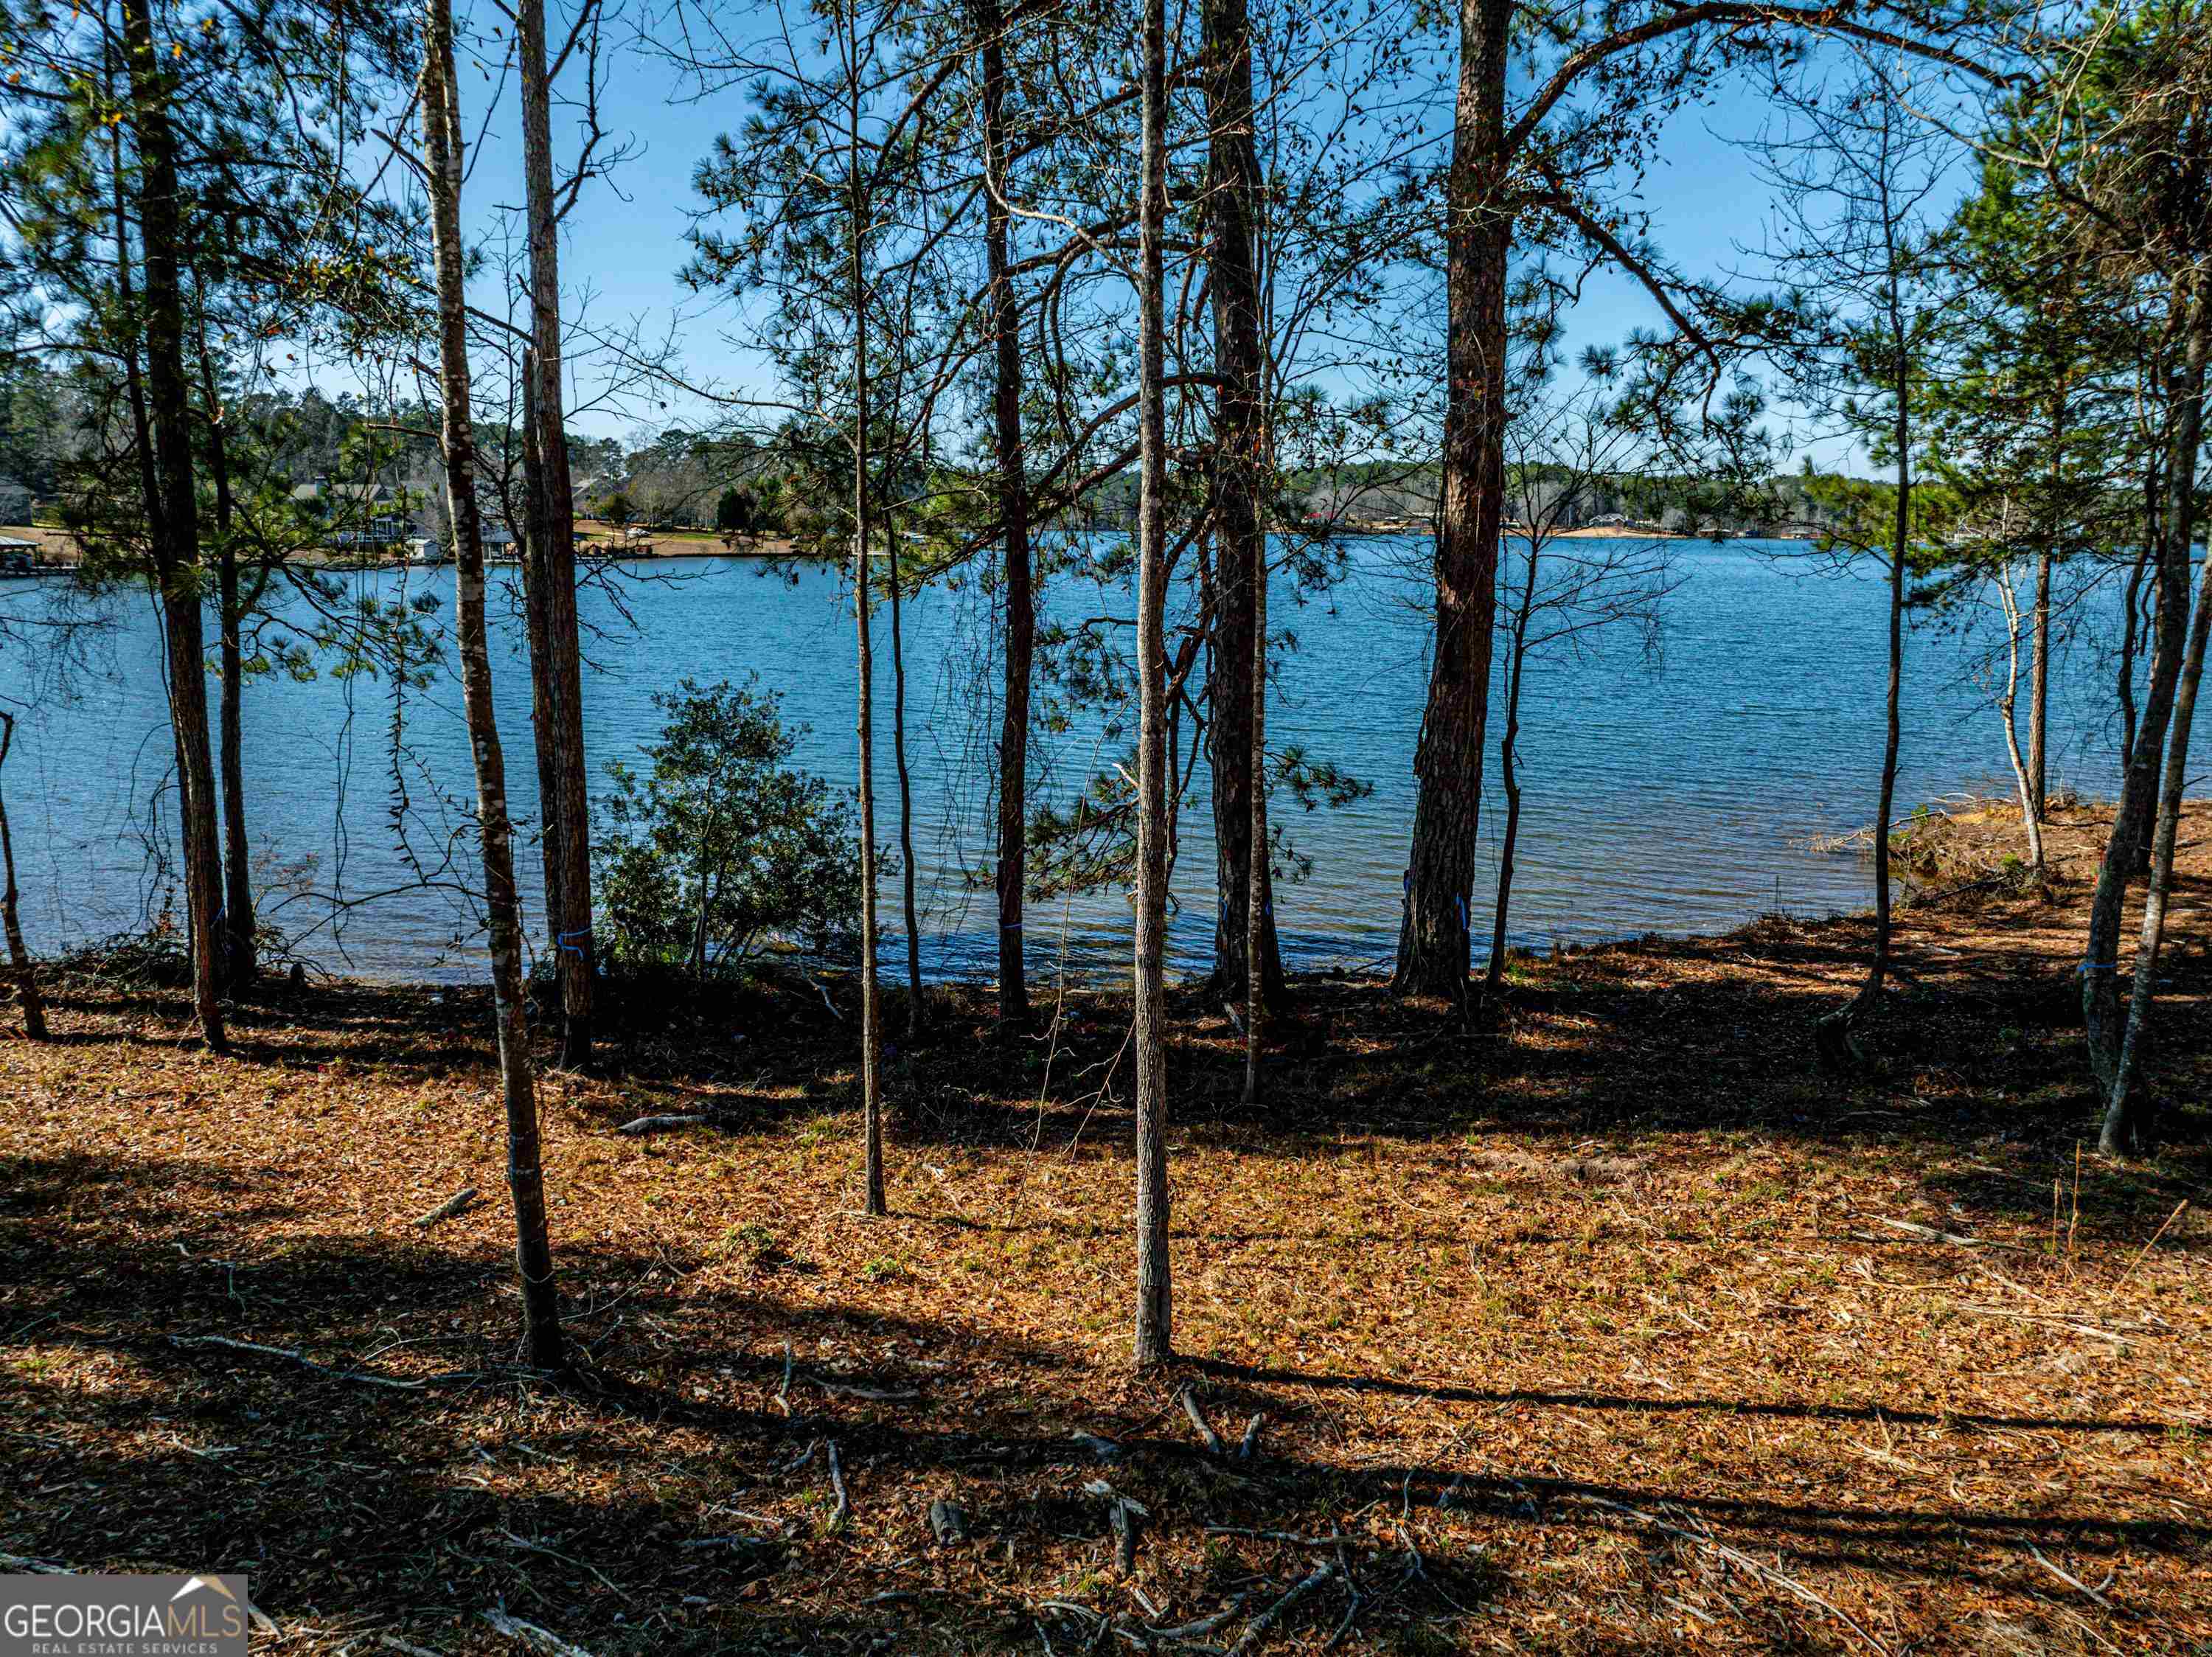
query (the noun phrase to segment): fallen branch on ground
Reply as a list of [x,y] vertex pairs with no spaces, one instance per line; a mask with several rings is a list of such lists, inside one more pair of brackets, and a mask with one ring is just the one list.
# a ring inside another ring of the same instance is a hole
[[630,1601],[632,1595],[596,1568],[586,1562],[572,1557],[541,1543],[519,1536],[511,1531],[502,1530],[501,1535],[507,1544],[519,1550],[540,1554],[586,1571],[622,1599]]
[[829,1441],[827,1447],[829,1475],[836,1497],[836,1503],[827,1527],[833,1533],[842,1530],[849,1517],[851,1504],[842,1477],[838,1449],[836,1441]]
[[482,1617],[498,1632],[550,1654],[550,1657],[592,1657],[592,1654],[556,1636],[545,1629],[515,1617],[501,1611],[489,1610],[481,1613]]
[[1390,1544],[1364,1538],[1342,1536],[1306,1536],[1290,1532],[1223,1526],[1206,1526],[1202,1533],[1210,1536],[1226,1536],[1273,1542],[1297,1546],[1336,1549],[1347,1547],[1378,1552],[1392,1551]]
[[2097,1587],[2093,1587],[2054,1563],[2033,1544],[2030,1544],[2027,1550],[2045,1569],[2059,1580],[2084,1594],[2108,1611],[2113,1608],[2101,1589],[2110,1587],[2116,1575],[2116,1570],[2109,1571],[2104,1583]]
[[1898,1231],[1930,1241],[1940,1241],[1963,1247],[2006,1246],[1989,1240],[1944,1231],[1913,1221],[1876,1215],[1876,1222]]
[[648,1115],[638,1118],[619,1126],[616,1130],[619,1135],[640,1136],[649,1133],[707,1124],[712,1118],[706,1114],[696,1112]]
[[1171,1627],[1145,1627],[1136,1630],[1117,1628],[1116,1632],[1133,1643],[1141,1646],[1155,1642],[1188,1642],[1214,1633],[1240,1615],[1249,1597],[1248,1593],[1237,1593],[1221,1611],[1207,1617]]
[[1208,1453],[1218,1456],[1224,1453],[1224,1443],[1200,1409],[1192,1391],[1186,1387],[1180,1395],[1182,1407],[1196,1429]]
[[1588,1496],[1589,1502],[1707,1549],[1719,1557],[1782,1589],[1807,1604],[1828,1613],[1860,1638],[1877,1657],[1892,1657],[1887,1648],[1847,1613],[1801,1582],[1759,1563],[1748,1554],[1698,1532],[1664,1521],[1641,1511],[1601,1497]]
[[465,1186],[444,1203],[410,1222],[416,1228],[426,1229],[445,1220],[457,1216],[473,1205],[478,1195],[477,1187]]
[[1252,1620],[1237,1642],[1229,1648],[1228,1657],[1243,1657],[1302,1599],[1338,1575],[1340,1569],[1334,1560],[1322,1564],[1290,1589],[1282,1598]]
[[215,1347],[281,1359],[330,1379],[411,1391],[423,1390],[435,1381],[476,1378],[472,1375],[455,1374],[416,1380],[386,1376],[365,1371],[335,1368],[311,1359],[301,1351],[216,1336],[171,1336],[167,1337],[170,1344],[185,1349]]

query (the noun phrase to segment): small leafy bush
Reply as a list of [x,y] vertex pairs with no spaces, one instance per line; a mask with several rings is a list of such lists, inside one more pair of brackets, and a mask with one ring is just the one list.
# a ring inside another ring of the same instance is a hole
[[780,696],[723,682],[706,688],[686,678],[673,692],[655,693],[653,703],[668,717],[641,771],[617,761],[609,767],[616,788],[599,816],[605,830],[594,849],[595,871],[604,907],[604,941],[612,965],[634,970],[678,966],[696,980],[739,964],[779,937],[818,950],[856,926],[860,895],[859,848],[854,809],[827,783],[787,765],[798,736],[782,726]]

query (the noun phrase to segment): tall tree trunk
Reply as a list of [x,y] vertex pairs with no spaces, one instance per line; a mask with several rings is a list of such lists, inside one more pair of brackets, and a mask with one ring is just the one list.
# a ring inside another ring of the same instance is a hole
[[539,442],[534,353],[525,348],[522,373],[522,419],[523,522],[508,526],[511,533],[519,530],[520,567],[524,584],[526,633],[532,688],[532,724],[539,803],[539,846],[548,945],[557,959],[564,906],[561,895],[567,866],[562,852],[561,774],[555,710],[559,703],[550,594],[551,585],[545,562],[547,528],[551,515],[543,503],[545,484]]
[[[2123,628],[2116,678],[2116,696],[2121,719],[2120,758],[2124,775],[2130,762],[2136,738],[2138,719],[2134,679],[2136,660],[2140,652],[2142,631],[2140,609],[2147,571],[2160,540],[2154,504],[2144,521],[2143,540],[2131,563],[2124,595]],[[2155,493],[2155,482],[2147,484],[2147,490]]]
[[906,673],[903,659],[902,604],[896,524],[888,511],[884,519],[894,693],[893,713],[894,758],[899,792],[899,829],[902,860],[902,905],[908,985],[908,1038],[910,1044],[920,1034],[926,1009],[919,957],[919,929],[913,829],[912,784],[906,740]]
[[159,483],[158,510],[148,526],[170,661],[169,690],[173,734],[181,755],[186,886],[191,915],[195,1008],[204,1039],[214,1051],[228,1045],[219,996],[221,968],[216,920],[222,903],[215,777],[208,719],[199,551],[179,254],[185,234],[175,137],[169,111],[170,84],[155,42],[149,0],[121,0],[133,131],[142,173],[138,205],[143,241],[146,399]]
[[1501,842],[1490,953],[1485,976],[1485,995],[1493,999],[1502,992],[1507,945],[1510,891],[1514,873],[1522,796],[1517,774],[1518,716],[1528,647],[1527,634],[1533,610],[1540,549],[1533,533],[1528,539],[1523,589],[1516,597],[1510,642],[1504,727],[1500,743],[1501,781],[1506,795],[1507,814]]
[[204,400],[209,428],[208,450],[217,533],[220,709],[218,737],[222,806],[226,977],[234,991],[251,983],[257,974],[256,923],[250,876],[249,842],[246,822],[242,727],[242,634],[245,603],[233,530],[234,503],[230,478],[224,413],[203,321],[198,329]]
[[[176,693],[166,584],[159,573],[161,550],[152,539],[167,516],[139,343],[132,330],[140,328],[133,289],[133,264],[120,129],[111,128],[110,143],[114,222],[116,279],[121,314],[127,320],[124,345],[125,387],[131,416],[142,514],[157,567],[149,584],[155,612],[162,624],[161,661],[164,693],[172,706],[172,746],[179,798],[179,835],[187,871],[196,864],[195,839],[200,823],[189,807],[189,763],[183,727],[173,716]],[[198,961],[195,940],[199,929],[193,906],[196,899],[188,883],[185,924],[187,959]],[[108,92],[116,95],[112,75]]]
[[1139,458],[1136,649],[1139,703],[1138,844],[1133,968],[1135,1118],[1137,1286],[1133,1356],[1139,1368],[1164,1362],[1172,1356],[1172,1310],[1169,1240],[1170,1197],[1165,1136],[1167,1112],[1164,983],[1169,839],[1164,643],[1166,460],[1164,273],[1166,210],[1165,66],[1167,52],[1164,0],[1145,0],[1142,18],[1142,118],[1139,290]]
[[[1911,466],[1911,414],[1909,379],[1901,369],[1894,391],[1894,426],[1891,437],[1897,452],[1896,496],[1887,586],[1887,664],[1885,740],[1874,838],[1876,929],[1874,952],[1863,986],[1846,1003],[1817,1020],[1814,1031],[1815,1046],[1821,1062],[1831,1069],[1843,1069],[1855,1057],[1855,1029],[1878,1005],[1890,962],[1893,927],[1890,837],[1900,746],[1903,624],[1914,480]],[[1899,365],[1905,362],[1905,343],[1901,330],[1895,338]]]
[[1024,947],[1027,757],[1036,619],[1022,410],[1023,381],[1018,297],[1012,275],[1003,15],[998,0],[976,0],[976,22],[981,42],[984,152],[987,174],[987,250],[995,370],[993,393],[996,478],[1003,549],[1005,617],[1003,707],[1000,746],[996,869],[1000,1014],[1010,1031],[1025,1028],[1030,1016]]
[[2022,752],[2016,716],[2020,664],[2021,613],[2009,570],[2001,567],[1996,581],[2007,625],[2008,679],[1998,705],[2022,813],[2024,831],[2029,844],[2031,867],[2038,880],[2043,879],[2045,870],[2045,853],[2042,817],[2036,807],[2031,766]]
[[2108,1155],[2146,1154],[2156,1142],[2156,1120],[2153,1103],[2140,1080],[2139,1057],[2146,1033],[2169,903],[2195,709],[2212,626],[2212,555],[2203,558],[2188,645],[2175,696],[2152,860],[2124,1032],[2100,1139],[2100,1149]]
[[867,300],[865,260],[866,201],[860,181],[860,93],[854,86],[847,158],[851,196],[849,295],[854,332],[853,375],[854,416],[853,485],[854,595],[858,673],[856,723],[861,833],[862,934],[861,938],[861,1065],[865,1145],[865,1211],[872,1217],[887,1214],[883,1161],[880,982],[878,959],[878,861],[876,853],[872,741],[873,726],[872,646],[870,607],[869,539],[871,502],[868,474],[871,429]]
[[[1267,675],[1267,568],[1262,540],[1261,555],[1255,570],[1251,641],[1249,734],[1249,861],[1259,869],[1258,901],[1249,900],[1253,887],[1248,886],[1244,961],[1267,963],[1274,953],[1266,752]],[[1268,998],[1266,989],[1271,974],[1265,969],[1245,972],[1246,1009],[1244,1104],[1258,1104],[1261,1093],[1260,1073]],[[1274,960],[1275,976],[1279,977],[1279,959]]]
[[544,579],[557,796],[545,805],[548,818],[557,815],[561,826],[557,846],[562,874],[557,905],[548,893],[564,1020],[560,1064],[579,1071],[591,1067],[595,963],[591,888],[588,777],[582,726],[580,634],[577,613],[572,480],[565,434],[562,325],[544,0],[520,0],[515,13],[524,149],[524,177],[528,236],[536,423],[541,474],[538,558]]
[[1460,0],[1461,46],[1454,145],[1447,180],[1447,395],[1435,551],[1436,618],[1431,677],[1414,763],[1418,788],[1395,990],[1464,999],[1469,961],[1469,910],[1475,865],[1503,509],[1506,299],[1511,215],[1500,198],[1505,182],[1504,106],[1512,7],[1504,0]]
[[2048,687],[2051,643],[2053,556],[2047,548],[2037,552],[2031,640],[2029,727],[2027,759],[2033,815],[2039,823],[2046,819],[2048,809]]
[[[23,1014],[25,1033],[31,1039],[43,1041],[48,1039],[48,1028],[33,963],[21,929],[19,895],[11,836],[3,798],[0,798],[0,877],[4,877],[4,885],[0,885],[0,926],[3,926],[12,972]],[[0,768],[4,768],[15,732],[14,716],[0,710]]]
[[[1273,919],[1267,855],[1252,844],[1253,796],[1264,784],[1264,763],[1255,761],[1250,727],[1261,687],[1255,685],[1255,635],[1266,561],[1266,525],[1261,497],[1265,468],[1267,375],[1257,252],[1261,182],[1255,144],[1250,26],[1246,0],[1204,0],[1200,9],[1209,140],[1206,210],[1210,231],[1207,251],[1217,393],[1208,503],[1215,548],[1216,594],[1210,652],[1212,722],[1208,730],[1218,885],[1213,990],[1231,1000],[1245,997],[1249,937],[1261,938],[1262,987],[1269,996],[1280,995],[1284,978]],[[1258,892],[1256,929],[1251,914]]]
[[2081,967],[2085,1035],[2091,1069],[2101,1095],[2110,1099],[2118,1083],[2124,1031],[2119,991],[2118,953],[2126,888],[2148,835],[2189,630],[2188,580],[2208,345],[2212,347],[2212,310],[2202,292],[2184,290],[2175,300],[2189,308],[2184,358],[2169,381],[2171,407],[2165,468],[2167,494],[2158,551],[2156,609],[2148,683],[2093,899]]
[[[2128,588],[2118,688],[2123,718],[2122,771],[2124,778],[2133,757],[2139,719],[2134,688],[2135,664],[2146,639],[2154,633],[2155,607],[2161,583],[2154,577],[2146,587],[2146,570],[2157,568],[2154,562],[2162,544],[2162,509],[2163,470],[2154,449],[2145,468],[2144,539],[2132,564]],[[2149,837],[2142,838],[2133,873],[2147,875],[2149,870]]]
[[439,318],[442,453],[455,554],[458,628],[465,709],[477,787],[479,837],[489,927],[496,1033],[507,1131],[509,1188],[514,1205],[526,1356],[533,1367],[556,1370],[565,1363],[544,1187],[541,1145],[523,980],[521,917],[514,868],[501,745],[495,721],[488,642],[483,551],[471,418],[460,212],[463,148],[453,56],[451,0],[428,0],[425,24],[425,60],[421,85],[425,178],[430,196]]
[[[126,400],[131,413],[141,507],[149,539],[167,515],[139,347],[127,329],[123,351]],[[136,322],[129,214],[125,195],[121,132],[111,128],[111,145],[117,284],[121,314]],[[181,728],[173,716],[171,725],[173,757],[179,795],[179,833],[187,868],[192,866],[198,821],[188,807],[189,764]],[[164,584],[156,570],[149,581],[150,596],[163,629],[161,664],[165,698],[174,707],[173,669]],[[185,925],[186,957],[198,962],[194,938],[198,929],[188,886]]]
[[[2164,779],[2159,801],[2151,868],[2127,1014],[2107,1091],[2107,1104],[2100,1134],[2100,1148],[2109,1155],[2147,1152],[2154,1140],[2154,1115],[2139,1078],[2139,1053],[2147,1025],[2169,899],[2195,709],[2212,624],[2212,553],[2204,558],[2185,655],[2179,663],[2165,744]],[[2209,344],[2212,344],[2212,308],[2201,290],[2195,297],[2185,381],[2178,387],[2176,447],[2168,462],[2174,486],[2167,516],[2166,559],[2186,570],[2193,538],[2197,454],[2203,438],[2203,405]],[[2170,594],[2161,593],[2160,632],[2166,633]],[[2112,972],[2087,972],[2087,978],[2118,980],[2117,960]],[[2101,872],[2097,897],[2104,898],[2106,883]],[[2091,963],[2104,959],[2092,949]]]

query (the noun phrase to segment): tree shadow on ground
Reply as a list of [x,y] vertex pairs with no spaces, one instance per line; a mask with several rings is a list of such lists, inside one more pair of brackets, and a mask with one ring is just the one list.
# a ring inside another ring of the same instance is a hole
[[[73,1566],[244,1569],[262,1605],[313,1650],[387,1633],[444,1653],[501,1646],[479,1613],[497,1606],[597,1654],[732,1650],[1028,1650],[1115,1645],[1154,1620],[1200,1620],[1243,1595],[1230,1631],[1328,1564],[1339,1567],[1287,1614],[1282,1633],[1318,1642],[1342,1621],[1353,1650],[1438,1651],[1492,1623],[1563,1615],[1605,1650],[1671,1650],[1683,1603],[1744,1618],[1775,1644],[1846,1645],[1844,1619],[1928,1596],[2033,1623],[2051,1609],[2037,1552],[2093,1583],[2112,1568],[2171,1585],[2212,1559],[2212,1529],[2200,1508],[1981,1481],[1978,1497],[1918,1477],[1851,1502],[1792,1496],[1757,1465],[1711,1453],[1662,1480],[1623,1477],[1618,1458],[1593,1454],[1587,1470],[1498,1442],[1479,1454],[1392,1455],[1379,1425],[1411,1405],[1462,1411],[1464,1437],[1499,1417],[1695,1417],[1718,1429],[1759,1421],[1852,1436],[1913,1431],[1912,1455],[1963,1470],[2021,1435],[2098,1441],[2112,1455],[2171,1434],[2160,1420],[1915,1410],[1872,1395],[1843,1404],[1438,1386],[1313,1368],[1195,1361],[1144,1380],[1106,1385],[1094,1364],[968,1317],[786,1298],[773,1272],[728,1285],[665,1256],[570,1246],[562,1258],[583,1367],[559,1385],[513,1368],[511,1277],[502,1259],[408,1239],[303,1229],[277,1179],[198,1156],[161,1164],[74,1153],[1,1164],[0,1266],[11,1287],[0,1372],[10,1448],[0,1464],[8,1550]],[[1222,1423],[1262,1416],[1258,1453],[1211,1453],[1182,1429],[1182,1386]],[[283,1240],[246,1265],[203,1258],[199,1216],[217,1211]],[[1147,1508],[1135,1591],[1115,1576],[1103,1485]],[[2072,1603],[2102,1637],[2142,1640],[2170,1609],[2113,1590],[2108,1604]],[[927,1514],[940,1498],[963,1508],[969,1539],[934,1543]]]

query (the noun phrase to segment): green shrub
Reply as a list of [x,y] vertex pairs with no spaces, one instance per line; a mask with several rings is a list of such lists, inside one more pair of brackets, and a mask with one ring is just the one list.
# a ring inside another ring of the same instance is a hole
[[859,850],[854,811],[825,782],[787,765],[797,736],[781,725],[780,697],[723,683],[704,689],[688,678],[672,693],[656,693],[653,701],[668,717],[641,773],[617,762],[608,767],[617,786],[600,815],[604,830],[593,851],[609,958],[618,967],[679,966],[697,979],[743,961],[774,938],[784,938],[818,949],[855,928],[860,904]]

